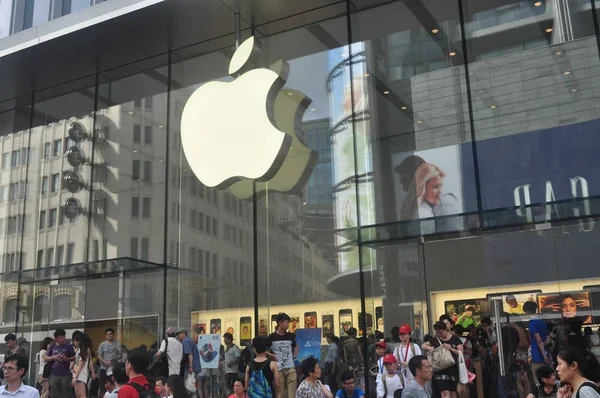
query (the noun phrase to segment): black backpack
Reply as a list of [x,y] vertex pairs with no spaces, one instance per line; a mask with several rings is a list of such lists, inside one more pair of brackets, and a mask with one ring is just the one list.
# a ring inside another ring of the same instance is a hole
[[152,385],[149,385],[148,389],[147,389],[143,386],[137,383],[131,382],[127,384],[127,385],[132,387],[137,390],[139,394],[139,398],[160,398],[160,397],[155,391]]
[[169,371],[168,356],[167,352],[168,348],[168,339],[165,339],[165,352],[161,354],[158,358],[156,358],[154,363],[149,366],[149,374],[155,379],[159,377],[169,377]]

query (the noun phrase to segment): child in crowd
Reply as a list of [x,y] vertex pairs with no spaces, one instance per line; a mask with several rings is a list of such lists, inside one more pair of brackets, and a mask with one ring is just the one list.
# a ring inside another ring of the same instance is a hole
[[377,383],[377,398],[394,398],[397,390],[401,390],[404,388],[403,381],[403,376],[396,374],[397,366],[397,360],[393,354],[386,354],[383,359],[383,361],[385,368],[385,373],[378,378]]
[[545,365],[538,368],[535,375],[536,381],[533,386],[532,391],[527,398],[557,398],[558,389],[559,385],[558,385],[554,371],[551,366]]

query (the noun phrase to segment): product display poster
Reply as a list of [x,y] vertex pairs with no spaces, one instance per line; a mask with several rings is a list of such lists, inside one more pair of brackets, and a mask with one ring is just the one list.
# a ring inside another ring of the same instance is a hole
[[562,317],[563,321],[571,319],[576,319],[582,322],[582,324],[592,324],[592,306],[589,291],[579,291],[577,292],[546,293],[537,295],[539,308],[541,314],[554,314],[558,317]]
[[299,366],[303,360],[312,356],[319,360],[321,359],[321,328],[312,328],[308,329],[296,329],[296,342],[298,346],[298,355],[294,363]]
[[219,356],[221,341],[221,334],[205,334],[198,336],[198,348],[200,356],[201,367],[207,369],[214,369],[218,368],[219,362]]
[[324,314],[326,315],[322,315],[323,335],[324,339],[329,334],[333,334],[334,332],[334,316],[330,314]]
[[523,293],[508,294],[502,295],[503,311],[511,315],[521,315],[525,314],[523,307],[524,303],[529,301],[537,304],[537,292],[525,292]]
[[290,316],[291,320],[289,330],[291,333],[295,333],[298,328],[300,325],[300,317],[297,315],[292,315]]
[[468,299],[448,301],[445,302],[446,314],[452,318],[455,323],[466,328],[470,326],[479,326],[482,316],[486,316],[488,312],[488,306],[489,307],[487,299],[482,298],[480,299]]

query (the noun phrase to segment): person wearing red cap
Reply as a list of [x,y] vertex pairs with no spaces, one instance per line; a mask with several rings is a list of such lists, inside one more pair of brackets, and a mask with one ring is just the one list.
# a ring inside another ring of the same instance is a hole
[[403,376],[406,381],[411,381],[414,377],[410,371],[408,364],[412,357],[423,354],[420,347],[412,341],[412,330],[409,324],[402,324],[399,329],[399,334],[401,342],[399,346],[394,351],[394,355],[398,362],[398,367]]
[[383,361],[383,359],[386,353],[387,346],[385,341],[380,341],[375,344],[375,348],[377,356],[377,378],[384,374],[385,369]]
[[393,354],[386,354],[383,360],[385,368],[385,373],[377,380],[377,398],[394,398],[396,391],[404,388],[403,376],[396,374],[397,366],[397,360]]

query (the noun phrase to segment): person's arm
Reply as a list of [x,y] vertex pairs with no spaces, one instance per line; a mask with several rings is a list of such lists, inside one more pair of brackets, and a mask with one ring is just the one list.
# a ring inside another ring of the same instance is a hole
[[377,398],[380,398],[385,397],[385,388],[383,384],[384,382],[383,377],[377,377],[376,382],[376,390]]
[[72,381],[72,386],[75,386],[78,377],[85,364],[84,361],[79,361],[81,362],[77,365],[76,369],[74,369]]
[[42,356],[45,361],[47,362],[51,362],[55,360],[55,358],[51,355],[52,347],[50,347]]
[[156,354],[154,355],[157,357],[163,354],[166,348],[165,346],[165,342],[164,339],[161,343],[160,347]]
[[111,364],[107,361],[104,358],[104,349],[105,345],[103,341],[99,346],[98,349],[97,356],[101,364],[106,366],[110,367]]
[[547,359],[546,352],[544,342],[543,342],[539,333],[534,333],[534,338],[535,336],[536,343],[545,362],[548,362],[548,357]]
[[317,380],[317,384],[320,388],[323,394],[326,398],[333,398],[333,395],[330,390],[328,386],[323,385],[320,380]]
[[434,350],[435,349],[429,342],[425,342],[422,346],[423,351],[430,352]]
[[248,366],[246,366],[245,377],[245,382],[246,392],[247,390],[249,381],[250,373],[250,367]]
[[275,389],[279,388],[279,372],[277,366],[277,364],[273,362],[271,362],[270,366],[273,374],[274,376],[274,385]]

